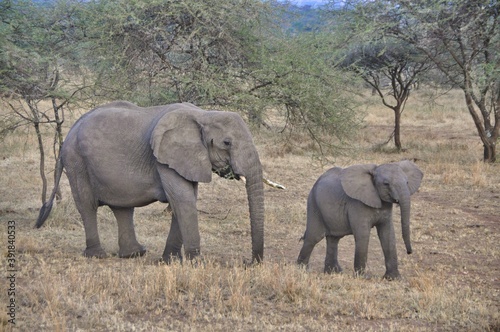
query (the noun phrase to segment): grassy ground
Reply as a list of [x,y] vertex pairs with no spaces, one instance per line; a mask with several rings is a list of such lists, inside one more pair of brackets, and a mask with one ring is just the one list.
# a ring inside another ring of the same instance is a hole
[[[277,143],[268,132],[257,133],[255,137],[267,177],[286,186],[286,191],[266,187],[266,239],[265,264],[247,269],[242,262],[250,257],[250,236],[245,189],[242,183],[220,179],[200,186],[199,212],[202,249],[206,263],[197,267],[176,264],[169,266],[155,264],[162,252],[169,226],[170,215],[162,204],[156,203],[136,210],[137,237],[150,250],[144,258],[127,260],[116,258],[118,250],[116,224],[109,209],[101,208],[99,212],[101,238],[105,249],[114,256],[101,260],[83,258],[84,232],[64,175],[62,186],[64,200],[57,205],[43,228],[36,230],[33,226],[40,204],[40,183],[34,134],[18,132],[3,139],[0,149],[0,222],[2,276],[7,275],[8,251],[8,220],[15,221],[15,300],[16,328],[21,331],[196,331],[327,331],[500,331],[500,164],[486,165],[481,162],[482,147],[459,92],[454,92],[430,103],[425,92],[413,96],[403,116],[402,137],[406,152],[394,154],[391,147],[381,145],[391,133],[392,113],[379,106],[376,98],[367,96],[365,126],[360,132],[358,142],[350,157],[336,157],[335,164],[321,165],[299,149],[291,154],[276,154]],[[367,278],[353,278],[353,238],[347,237],[340,241],[339,257],[345,273],[327,276],[322,273],[325,245],[324,240],[315,248],[308,272],[294,265],[301,245],[298,241],[305,229],[306,197],[316,178],[331,166],[346,166],[357,163],[382,163],[413,157],[425,174],[421,188],[412,198],[412,235],[414,254],[406,255],[400,233],[398,208],[394,215],[402,280],[390,282],[381,280],[384,270],[383,255],[374,230],[371,239]],[[0,329],[12,330],[7,313],[9,280],[2,277],[0,299]]]

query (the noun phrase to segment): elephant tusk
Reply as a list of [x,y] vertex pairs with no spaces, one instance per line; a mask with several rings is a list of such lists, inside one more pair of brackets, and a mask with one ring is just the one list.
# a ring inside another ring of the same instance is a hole
[[[274,188],[281,189],[286,189],[286,187],[278,183],[272,181],[266,178],[263,178],[263,183],[264,183]],[[239,176],[241,182],[242,181],[245,185],[247,181],[245,177],[243,176]]]
[[265,178],[263,178],[263,182],[268,185],[275,188],[280,189],[284,189],[282,190],[286,189],[285,186],[282,185]]

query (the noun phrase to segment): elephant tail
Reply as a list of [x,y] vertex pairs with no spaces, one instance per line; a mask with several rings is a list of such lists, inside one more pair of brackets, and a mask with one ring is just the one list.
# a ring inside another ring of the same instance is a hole
[[39,212],[38,218],[37,218],[35,226],[36,228],[40,228],[44,223],[48,217],[51,211],[53,206],[53,202],[57,193],[60,181],[62,175],[63,165],[60,155],[57,160],[56,165],[55,171],[56,173],[54,187],[48,201],[44,202]]

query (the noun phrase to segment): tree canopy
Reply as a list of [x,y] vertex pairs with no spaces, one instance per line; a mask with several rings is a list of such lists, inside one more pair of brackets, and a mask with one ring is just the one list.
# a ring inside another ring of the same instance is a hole
[[[214,1],[178,0],[14,1],[0,2],[0,92],[12,109],[12,116],[1,125],[4,131],[27,124],[37,126],[49,124],[59,128],[70,106],[85,103],[91,105],[115,99],[125,99],[143,106],[189,101],[202,107],[238,111],[257,126],[267,126],[267,116],[276,112],[285,119],[280,132],[300,131],[306,133],[321,154],[328,155],[337,152],[355,130],[360,118],[351,97],[356,75],[376,89],[384,104],[400,115],[414,82],[431,64],[447,78],[446,84],[463,89],[465,102],[484,145],[484,161],[495,161],[500,124],[500,91],[498,50],[500,46],[499,19],[499,4],[488,0],[425,1],[391,0],[332,2],[326,7],[302,9],[273,0],[230,0]],[[52,108],[40,109],[41,101],[51,101]]]
[[365,19],[354,20],[362,31],[368,31],[372,37],[374,32],[380,38],[392,38],[408,45],[425,55],[446,78],[449,85],[460,88],[464,94],[465,104],[475,125],[484,148],[484,161],[493,163],[496,159],[496,144],[499,138],[500,124],[500,63],[497,51],[500,47],[500,5],[497,1],[483,0],[426,1],[390,0],[364,1],[349,2],[350,12]]

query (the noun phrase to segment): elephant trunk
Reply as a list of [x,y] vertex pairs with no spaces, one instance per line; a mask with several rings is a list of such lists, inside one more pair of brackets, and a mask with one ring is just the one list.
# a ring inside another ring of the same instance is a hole
[[264,244],[264,200],[263,177],[263,172],[258,153],[253,144],[242,146],[240,155],[232,160],[232,168],[245,182],[248,200],[251,227],[252,247],[252,263],[258,263],[263,260]]
[[252,262],[260,263],[263,259],[264,245],[264,199],[263,178],[261,166],[259,165],[258,169],[252,171],[246,178],[246,187],[248,199],[251,226],[252,248]]
[[406,248],[408,254],[412,254],[412,250],[410,236],[410,204],[411,206],[410,197],[410,193],[408,189],[403,191],[399,204],[400,204],[401,218],[402,234],[403,238]]

